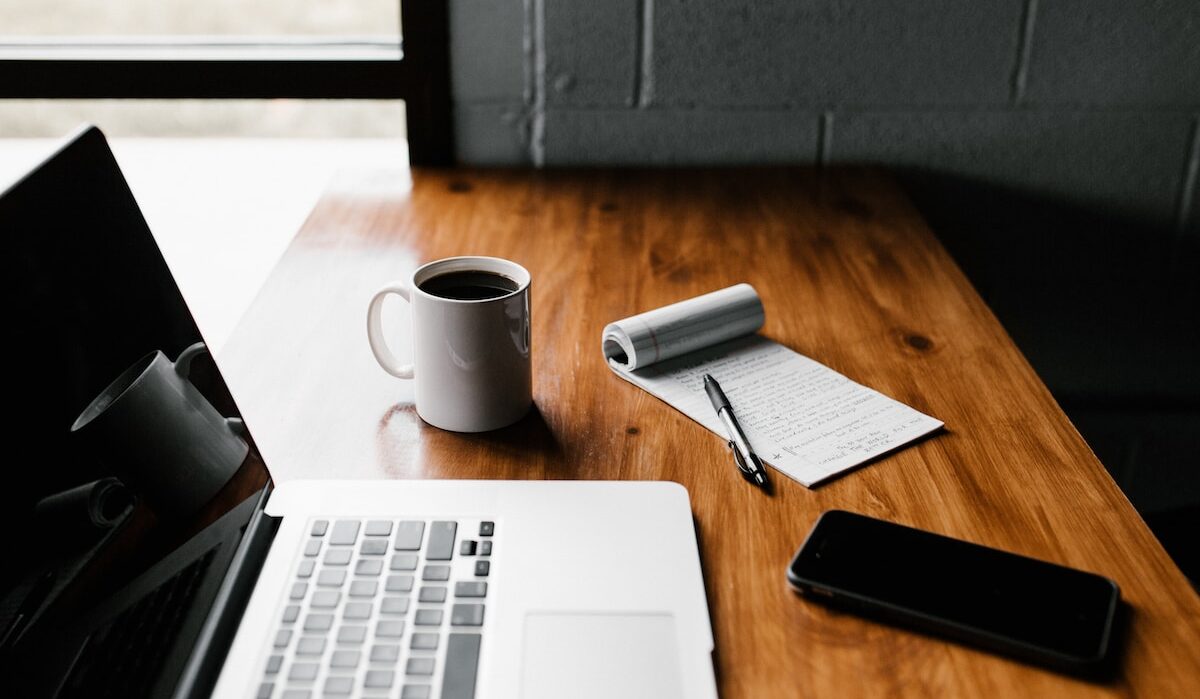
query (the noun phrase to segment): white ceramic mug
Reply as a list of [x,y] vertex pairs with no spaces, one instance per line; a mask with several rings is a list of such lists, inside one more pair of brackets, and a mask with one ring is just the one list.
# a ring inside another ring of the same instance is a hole
[[[367,327],[370,346],[379,364],[394,377],[415,380],[416,413],[426,422],[442,429],[460,432],[482,432],[510,425],[524,416],[532,404],[530,342],[530,274],[522,266],[510,261],[491,257],[471,256],[441,259],[419,267],[408,278],[384,286],[373,296],[368,309]],[[411,305],[414,363],[401,365],[388,348],[382,327],[383,300],[390,294],[397,294]],[[501,292],[494,298],[470,299],[452,298],[421,288],[432,280],[449,274],[470,272],[501,276],[512,289]]]

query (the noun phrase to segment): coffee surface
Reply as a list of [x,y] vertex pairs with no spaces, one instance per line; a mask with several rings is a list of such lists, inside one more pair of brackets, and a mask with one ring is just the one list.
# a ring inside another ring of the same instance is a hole
[[515,281],[501,275],[482,271],[458,271],[439,275],[429,279],[419,285],[421,290],[431,295],[454,300],[483,300],[500,298],[516,291],[520,287]]

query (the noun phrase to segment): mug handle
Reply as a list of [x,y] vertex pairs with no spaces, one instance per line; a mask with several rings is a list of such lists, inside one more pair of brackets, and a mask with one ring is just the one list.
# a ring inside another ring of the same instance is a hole
[[208,350],[204,342],[198,342],[183,350],[173,364],[174,371],[181,377],[185,379],[190,379],[190,367],[195,358],[208,352]]
[[394,376],[403,379],[411,379],[415,376],[413,364],[400,364],[389,349],[382,331],[382,317],[383,301],[388,294],[396,294],[411,304],[411,294],[409,289],[403,282],[393,282],[380,289],[371,300],[368,311],[367,322],[368,339],[371,350],[381,367]]
[[[173,364],[174,371],[183,379],[190,380],[190,369],[193,361],[202,354],[208,353],[208,348],[204,342],[198,342],[183,350]],[[235,436],[244,436],[247,432],[242,419],[238,417],[226,417],[225,421],[227,426]]]

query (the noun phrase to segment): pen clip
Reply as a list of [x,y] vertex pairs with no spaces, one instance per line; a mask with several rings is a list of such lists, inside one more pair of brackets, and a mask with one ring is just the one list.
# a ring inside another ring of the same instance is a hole
[[733,441],[729,440],[727,443],[733,453],[736,465],[741,472],[746,476],[751,476],[753,472],[745,460],[741,453],[736,447]]

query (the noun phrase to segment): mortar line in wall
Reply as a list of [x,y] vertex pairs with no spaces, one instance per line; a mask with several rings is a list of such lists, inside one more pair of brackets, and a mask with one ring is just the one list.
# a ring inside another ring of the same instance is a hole
[[[953,104],[936,103],[867,102],[840,105],[846,112],[878,114],[905,114],[934,112],[954,114],[1005,114],[1016,113],[1069,114],[1082,113],[1098,115],[1177,115],[1192,116],[1197,105],[1168,106],[1125,104],[1104,104],[1084,102],[1060,102],[1031,105],[1016,109],[1009,103]],[[660,100],[646,105],[644,109],[665,112],[797,114],[820,113],[820,107],[807,105],[783,104],[740,105],[734,104],[697,104],[693,102],[664,102]],[[554,107],[555,112],[586,112],[611,110],[614,106],[601,103]],[[472,100],[471,104],[491,104],[508,105],[510,101],[500,98]]]
[[833,111],[825,111],[818,118],[817,143],[817,165],[819,169],[829,165],[832,146],[834,115]]
[[1017,53],[1012,77],[1010,95],[1011,102],[1015,105],[1020,104],[1024,98],[1028,76],[1029,65],[1031,56],[1033,33],[1038,7],[1038,0],[1025,0],[1018,28]]
[[654,0],[639,0],[637,4],[637,39],[635,49],[635,58],[632,99],[631,104],[637,108],[644,108],[649,104],[652,98],[653,81],[652,70],[653,22]]
[[534,0],[523,0],[522,5],[522,104],[527,110],[533,106],[535,97],[534,52],[534,32],[533,28]]
[[1197,191],[1200,177],[1200,115],[1196,115],[1193,120],[1187,159],[1179,197],[1177,225],[1176,230],[1178,238],[1182,238],[1187,232],[1187,228],[1192,216],[1192,209],[1195,201],[1200,195]]
[[546,68],[544,18],[544,0],[532,0],[532,45],[534,78],[533,83],[533,101],[531,114],[529,151],[532,164],[536,167],[543,167],[545,163],[545,148],[544,144],[546,89]]

